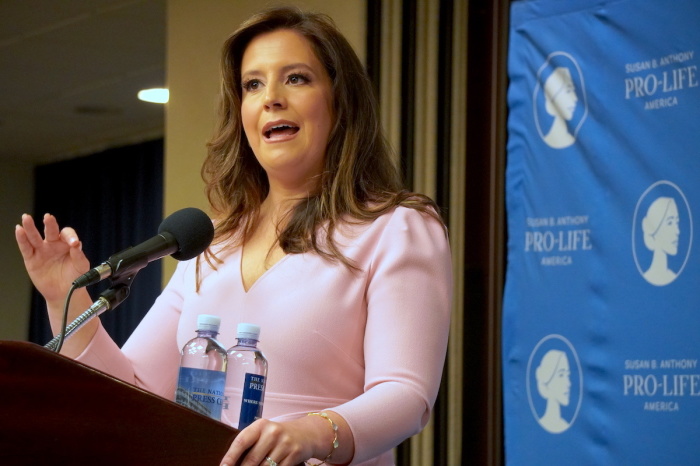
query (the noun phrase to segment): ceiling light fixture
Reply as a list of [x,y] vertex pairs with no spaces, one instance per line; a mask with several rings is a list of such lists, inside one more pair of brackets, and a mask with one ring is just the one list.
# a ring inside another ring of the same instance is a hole
[[137,95],[140,100],[148,102],[164,104],[168,102],[169,98],[169,90],[162,88],[153,88],[151,89],[146,89],[139,91]]

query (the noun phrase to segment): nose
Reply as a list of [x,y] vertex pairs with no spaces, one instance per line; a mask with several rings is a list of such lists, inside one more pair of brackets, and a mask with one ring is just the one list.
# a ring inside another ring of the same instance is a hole
[[269,84],[265,89],[265,95],[264,104],[266,109],[269,110],[276,108],[280,109],[286,107],[286,99],[284,95],[284,90],[282,86],[275,84]]

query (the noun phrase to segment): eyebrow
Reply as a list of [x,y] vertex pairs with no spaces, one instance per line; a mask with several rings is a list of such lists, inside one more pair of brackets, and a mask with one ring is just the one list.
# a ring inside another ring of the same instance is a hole
[[[309,65],[300,61],[299,63],[294,63],[283,66],[280,70],[283,74],[295,69],[303,68],[311,73],[315,74],[313,68]],[[242,78],[251,75],[257,75],[264,74],[260,70],[256,69],[248,70],[241,74]]]

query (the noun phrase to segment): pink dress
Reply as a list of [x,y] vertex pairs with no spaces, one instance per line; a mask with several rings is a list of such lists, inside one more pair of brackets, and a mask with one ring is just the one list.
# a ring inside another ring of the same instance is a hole
[[240,321],[261,325],[260,347],[268,359],[269,366],[263,417],[280,421],[305,415],[309,412],[331,409],[344,417],[353,432],[355,444],[354,464],[393,465],[392,448],[421,429],[428,421],[440,383],[448,337],[452,291],[451,258],[445,230],[435,219],[412,209],[399,207],[366,225],[344,225],[335,235],[342,252],[360,268],[358,272],[310,253],[286,255],[269,269],[246,292],[240,279],[241,248],[230,248],[216,271],[203,262],[201,290],[195,293],[195,260],[180,263],[170,282],[121,351],[102,327],[78,360],[166,398],[174,399],[181,347],[193,337],[198,313],[221,316],[220,342],[227,348],[235,343],[236,326]]

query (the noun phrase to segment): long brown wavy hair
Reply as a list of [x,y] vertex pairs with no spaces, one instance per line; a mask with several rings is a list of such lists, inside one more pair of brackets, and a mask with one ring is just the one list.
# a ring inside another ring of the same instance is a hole
[[[202,176],[206,184],[206,193],[217,220],[214,245],[229,240],[240,246],[255,227],[261,205],[269,191],[268,178],[247,142],[241,119],[241,60],[248,44],[258,35],[281,29],[294,30],[309,41],[319,61],[323,64],[332,84],[334,125],[330,133],[325,156],[325,165],[315,192],[297,202],[279,228],[278,244],[286,254],[313,251],[331,261],[339,261],[354,269],[353,265],[339,250],[332,236],[340,221],[370,222],[398,205],[410,207],[427,213],[441,221],[435,203],[426,196],[404,190],[389,147],[381,129],[376,99],[368,75],[353,49],[328,16],[321,14],[304,12],[294,7],[278,7],[258,13],[246,21],[228,39],[223,46],[220,113],[218,128],[208,146],[208,153],[202,168]],[[219,259],[209,250],[205,256],[211,265]]]

